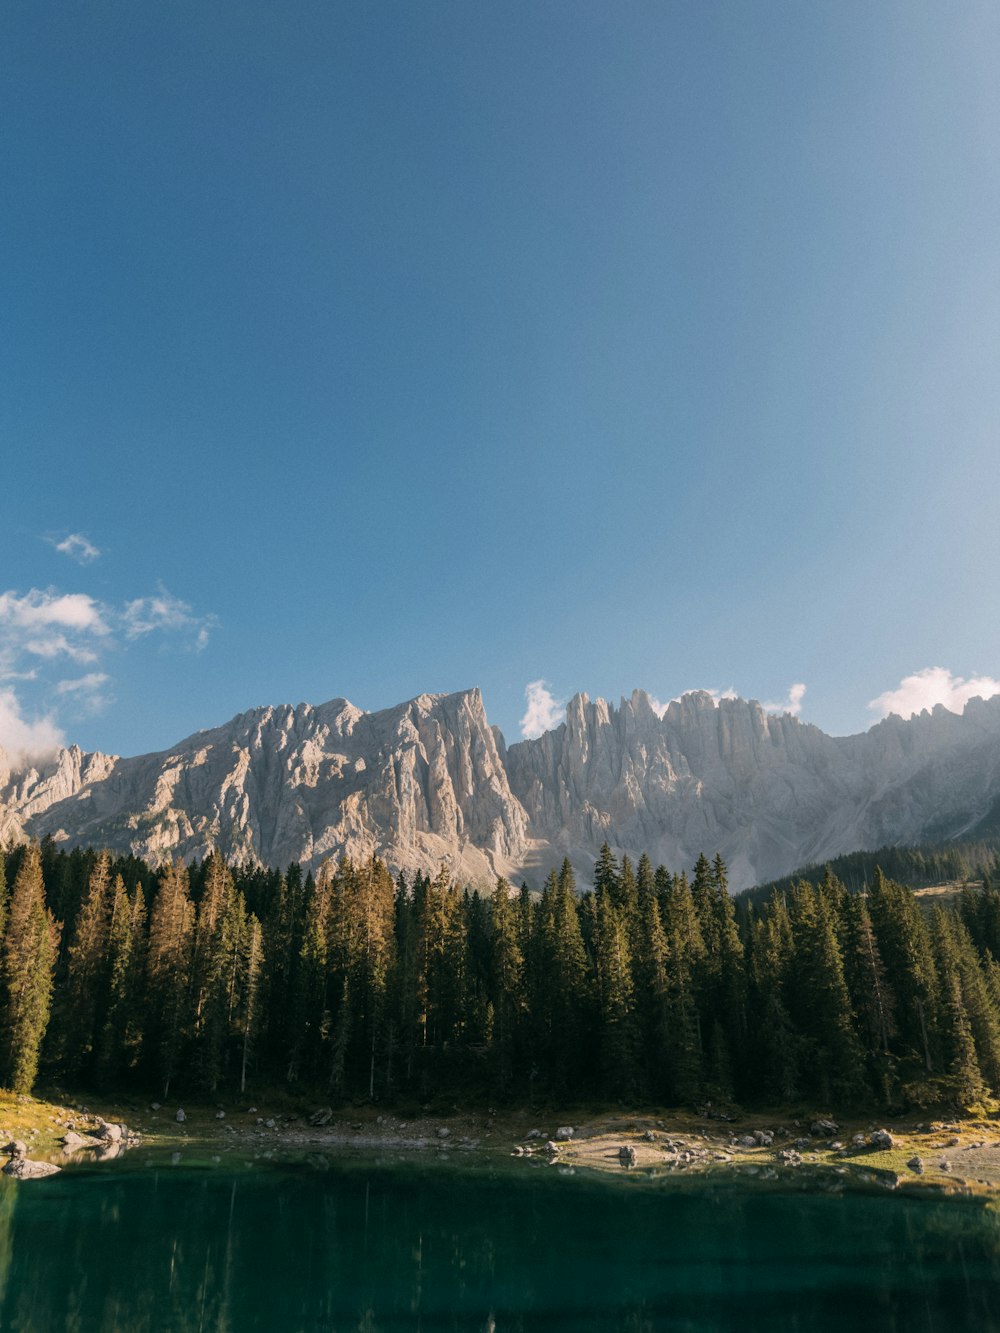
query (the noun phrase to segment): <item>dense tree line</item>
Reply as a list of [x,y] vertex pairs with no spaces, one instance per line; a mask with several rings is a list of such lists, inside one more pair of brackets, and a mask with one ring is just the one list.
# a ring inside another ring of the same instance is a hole
[[956,908],[926,913],[909,890],[876,870],[866,893],[851,893],[830,870],[816,884],[801,880],[759,905],[730,896],[724,861],[700,857],[691,876],[600,852],[590,891],[579,895],[568,861],[534,894],[499,879],[490,896],[454,884],[447,871],[393,878],[380,860],[326,866],[318,875],[228,866],[218,854],[189,867],[173,862],[155,872],[139,860],[42,844],[9,850],[0,880],[0,1083],[26,1092],[39,1076],[75,1087],[232,1095],[248,1087],[279,1086],[336,1099],[515,1099],[561,1096],[667,1104],[814,1101],[829,1105],[903,1105],[949,1098],[968,1105],[1000,1089],[1000,891],[989,882],[960,896]]
[[875,851],[858,851],[838,856],[826,864],[807,866],[786,877],[759,885],[738,895],[759,905],[767,903],[776,892],[786,892],[803,879],[819,885],[828,869],[852,892],[865,892],[873,881],[877,869],[887,877],[915,889],[940,884],[978,880],[985,874],[1000,883],[1000,839],[991,837],[956,842],[924,844],[910,847],[883,847]]

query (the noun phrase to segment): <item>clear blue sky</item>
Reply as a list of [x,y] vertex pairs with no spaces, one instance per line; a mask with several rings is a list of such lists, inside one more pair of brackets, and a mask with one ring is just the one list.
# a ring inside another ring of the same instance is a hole
[[931,666],[966,677],[1000,676],[1000,8],[989,2],[590,3],[413,0],[409,3],[35,3],[5,13],[0,88],[0,443],[4,502],[0,545],[0,725],[124,753],[160,747],[255,704],[346,697],[365,709],[479,683],[492,720],[516,738],[526,683],[544,678],[555,697],[713,687],[776,702],[804,683],[801,717],[838,733],[871,725],[870,700]]

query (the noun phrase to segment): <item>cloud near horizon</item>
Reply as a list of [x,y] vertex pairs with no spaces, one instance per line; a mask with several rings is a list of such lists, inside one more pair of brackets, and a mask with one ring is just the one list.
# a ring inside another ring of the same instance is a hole
[[776,703],[766,703],[762,705],[767,713],[788,714],[794,717],[798,717],[801,711],[803,699],[807,689],[805,683],[797,682],[790,686],[786,700]]
[[924,710],[931,710],[938,704],[955,713],[961,713],[969,700],[976,697],[987,699],[1000,693],[1000,681],[989,676],[975,676],[967,679],[953,675],[949,669],[941,667],[928,667],[903,678],[897,689],[886,691],[868,703],[867,708],[882,718],[895,714],[906,719]]
[[[63,708],[80,717],[92,715],[108,705],[110,677],[101,667],[105,655],[152,636],[165,636],[176,645],[200,653],[218,622],[214,615],[197,615],[189,604],[172,595],[161,583],[153,595],[132,600],[119,607],[103,603],[85,593],[63,593],[54,588],[30,590],[23,594],[11,589],[0,594],[0,747],[13,754],[38,759],[66,742],[57,712]],[[32,717],[21,693],[13,688],[12,681],[29,682],[38,710]],[[59,678],[67,663],[94,668],[81,675]]]
[[[649,696],[650,705],[655,713],[662,718],[665,714],[670,703],[680,701],[686,694],[699,693],[708,694],[716,705],[723,700],[731,700],[741,697],[732,685],[723,690],[713,688],[698,690],[689,690],[665,702],[652,695]],[[796,717],[801,713],[802,701],[807,689],[804,683],[798,682],[790,686],[786,699],[779,702],[762,703],[762,707],[769,713],[787,713]]]
[[0,688],[0,746],[14,761],[41,758],[51,753],[65,743],[65,736],[50,715],[28,720],[23,714],[20,703],[13,688]]
[[527,684],[525,690],[527,709],[519,724],[523,739],[534,739],[553,729],[563,721],[565,716],[565,701],[557,700],[552,694],[546,681],[540,679]]

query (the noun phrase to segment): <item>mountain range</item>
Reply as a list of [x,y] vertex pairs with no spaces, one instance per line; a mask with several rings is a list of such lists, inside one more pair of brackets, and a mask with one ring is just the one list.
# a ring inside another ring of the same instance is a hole
[[1000,812],[1000,698],[971,700],[960,715],[939,707],[905,721],[893,715],[857,736],[832,737],[788,714],[774,715],[757,702],[692,692],[658,710],[641,689],[615,706],[580,693],[569,702],[564,723],[538,737],[507,746],[499,729],[490,726],[478,688],[446,695],[424,695],[383,711],[364,712],[347,701],[253,708],[217,728],[201,731],[163,752],[126,758],[67,747],[44,760],[23,761],[0,750],[0,842],[50,835],[63,845],[96,845],[158,861],[170,856],[201,857],[214,847],[229,856],[281,867],[295,860],[313,868],[332,857],[380,854],[394,870],[435,869],[443,858],[461,878],[482,884],[500,873],[535,884],[567,855],[585,884],[602,843],[636,859],[643,851],[673,869],[689,868],[700,852],[722,852],[735,889],[853,850],[977,835]]

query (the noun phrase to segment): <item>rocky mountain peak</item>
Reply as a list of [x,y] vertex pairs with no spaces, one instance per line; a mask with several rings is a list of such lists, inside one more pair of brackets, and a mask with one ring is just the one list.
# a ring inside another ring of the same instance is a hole
[[960,716],[938,707],[909,721],[891,717],[860,736],[833,738],[787,714],[775,716],[756,701],[691,692],[658,709],[641,689],[613,704],[581,693],[569,701],[563,723],[538,738],[509,745],[488,721],[480,691],[475,688],[448,694],[422,694],[388,709],[367,713],[345,700],[252,708],[161,753],[125,758],[67,747],[44,761],[18,762],[0,753],[0,839],[52,836],[61,841],[107,846],[158,861],[166,856],[202,857],[211,849],[277,866],[297,860],[315,868],[330,857],[381,855],[395,869],[433,869],[444,859],[461,876],[485,885],[496,872],[537,880],[567,855],[585,884],[602,842],[634,858],[644,851],[673,868],[690,866],[702,850],[723,853],[735,887],[786,873],[798,865],[859,848],[970,832],[1000,800],[1000,699],[971,701]]

